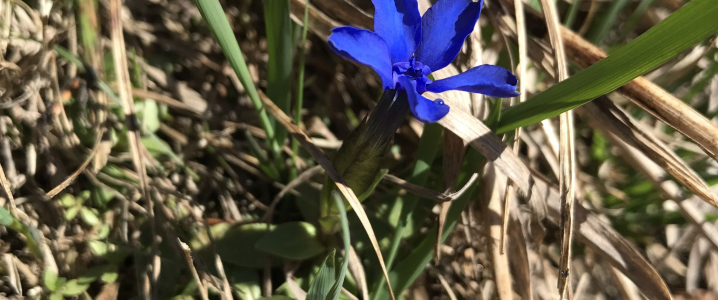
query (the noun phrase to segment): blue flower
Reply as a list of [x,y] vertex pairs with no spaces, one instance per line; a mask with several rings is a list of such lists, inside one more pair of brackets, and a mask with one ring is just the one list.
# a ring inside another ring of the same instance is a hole
[[372,0],[375,7],[374,22],[374,31],[347,26],[333,28],[332,33],[328,39],[329,46],[339,56],[371,67],[380,76],[384,90],[395,90],[406,94],[412,114],[419,120],[426,123],[436,122],[449,113],[449,106],[439,99],[432,101],[420,95],[427,91],[438,93],[450,90],[458,90],[487,95],[493,97],[513,97],[519,94],[516,90],[517,80],[515,76],[502,67],[491,65],[483,65],[475,67],[461,74],[449,78],[433,81],[428,76],[431,72],[444,68],[454,60],[466,38],[471,32],[479,17],[483,1],[475,2],[471,0],[439,0],[422,17],[419,13],[417,0]]

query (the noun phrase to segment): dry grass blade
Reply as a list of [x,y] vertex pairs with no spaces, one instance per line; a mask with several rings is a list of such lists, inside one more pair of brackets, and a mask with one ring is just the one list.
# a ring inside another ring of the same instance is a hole
[[[560,124],[559,129],[559,188],[561,199],[561,221],[560,226],[562,230],[561,255],[559,266],[559,273],[557,286],[559,290],[560,300],[565,298],[567,289],[567,280],[570,273],[571,251],[571,244],[573,236],[573,207],[575,199],[575,160],[572,110],[559,115]],[[568,77],[563,41],[559,31],[560,25],[554,0],[541,0],[543,10],[552,47],[555,55],[557,82],[564,81]]]
[[8,198],[9,206],[9,210],[12,216],[17,218],[17,209],[16,205],[11,189],[10,183],[7,179],[3,168],[1,164],[0,166],[0,183],[2,186],[5,193]]
[[310,138],[298,127],[292,122],[291,118],[280,109],[262,92],[258,90],[260,98],[267,112],[271,114],[300,144],[324,169],[329,176],[335,183],[338,189],[347,200],[355,211],[371,242],[380,264],[391,299],[395,300],[389,279],[388,274],[380,248],[370,222],[362,206],[354,192],[349,188],[344,180],[328,158],[312,143]]
[[193,278],[198,286],[199,291],[200,295],[203,300],[209,300],[208,295],[206,287],[203,284],[195,267],[193,261],[191,254],[191,250],[189,246],[178,238],[177,241],[181,248],[184,254],[185,259],[191,271]]
[[697,174],[679,157],[672,151],[661,141],[646,130],[635,120],[612,102],[604,97],[601,97],[586,105],[585,107],[590,117],[596,119],[595,123],[598,127],[610,132],[618,137],[625,142],[637,148],[650,159],[657,164],[692,192],[711,205],[718,207],[718,199],[704,180]]
[[512,227],[508,234],[508,242],[511,246],[509,248],[509,256],[512,258],[508,261],[515,275],[514,277],[515,285],[521,287],[516,292],[521,295],[521,299],[529,300],[533,299],[533,290],[531,280],[531,268],[529,262],[529,258],[526,242],[521,224],[516,213],[512,213],[509,224]]
[[[523,5],[521,0],[515,0],[514,4],[516,12],[516,22],[517,36],[519,59],[517,67],[519,82],[519,102],[526,101],[526,66],[528,62],[527,57],[527,43],[525,22],[523,10]],[[505,252],[507,232],[509,224],[511,202],[514,194],[513,183],[507,180],[504,198],[504,207],[502,219],[501,250],[503,254]],[[521,127],[514,130],[513,151],[515,155],[519,154]],[[511,105],[515,104],[515,98],[512,98]]]
[[[544,218],[546,214],[546,207],[543,199],[536,189],[534,180],[529,170],[520,159],[511,151],[507,147],[484,123],[474,117],[468,112],[455,108],[456,99],[445,97],[444,101],[454,108],[450,110],[449,114],[437,122],[454,133],[468,143],[483,155],[490,161],[494,163],[496,167],[515,183],[522,195],[528,199],[533,212],[539,220]],[[427,92],[425,95],[429,98],[437,98],[436,95]]]
[[130,77],[129,76],[121,16],[122,4],[122,0],[110,0],[110,30],[112,42],[113,61],[114,63],[120,101],[126,118],[125,122],[127,127],[128,142],[134,166],[138,174],[141,193],[147,204],[148,222],[150,222],[152,241],[152,264],[150,270],[152,274],[150,277],[150,292],[151,298],[156,299],[157,295],[156,282],[159,275],[160,259],[156,256],[157,250],[156,229],[154,224],[153,201],[148,195],[148,184],[143,155],[141,149],[140,137],[137,126],[138,122],[135,114]]
[[499,244],[502,240],[502,226],[503,194],[500,192],[505,185],[507,178],[503,173],[496,172],[495,168],[489,168],[485,178],[481,209],[483,214],[484,227],[489,238],[487,240],[487,247],[491,261],[499,299],[504,300],[508,300],[513,299],[512,281],[507,254],[502,251],[503,247]]
[[312,177],[320,173],[323,167],[319,166],[315,166],[305,171],[291,181],[275,196],[267,210],[262,218],[262,220],[266,222],[270,222],[272,218],[276,206],[286,193],[290,191],[298,186],[303,183],[307,181]]
[[[656,271],[630,243],[606,223],[577,203],[574,208],[574,221],[576,228],[575,237],[581,242],[592,249],[614,267],[625,275],[638,286],[640,291],[649,299],[664,300],[672,299],[669,289]],[[545,182],[540,180],[534,184],[546,199],[548,210],[548,219],[555,224],[559,224],[561,218],[560,213],[561,209],[559,192]]]
[[60,193],[72,183],[87,167],[93,160],[102,142],[102,136],[104,133],[104,129],[100,129],[97,133],[95,137],[95,144],[89,155],[80,167],[75,171],[66,179],[51,190],[47,192],[45,196],[49,199],[52,199]]

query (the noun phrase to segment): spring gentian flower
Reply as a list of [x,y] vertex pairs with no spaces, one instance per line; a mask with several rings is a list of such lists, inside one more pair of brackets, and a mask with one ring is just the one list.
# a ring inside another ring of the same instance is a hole
[[436,122],[448,114],[450,108],[440,99],[433,101],[421,96],[426,91],[438,93],[450,90],[458,90],[482,94],[494,97],[513,97],[519,94],[516,90],[517,80],[515,76],[502,67],[491,65],[483,65],[472,68],[461,74],[449,78],[433,81],[428,76],[431,72],[444,68],[454,60],[466,38],[471,32],[479,17],[483,1],[474,2],[470,0],[438,0],[422,17],[419,13],[417,0],[372,0],[375,8],[374,21],[374,31],[347,26],[334,28],[328,40],[330,48],[341,57],[369,66],[380,76],[384,90],[393,90],[406,94],[409,106],[414,116],[419,120],[426,123]]

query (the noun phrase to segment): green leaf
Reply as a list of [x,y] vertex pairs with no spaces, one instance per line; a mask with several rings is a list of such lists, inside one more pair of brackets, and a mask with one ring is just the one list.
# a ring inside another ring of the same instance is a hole
[[281,295],[274,295],[270,298],[263,297],[259,299],[263,300],[293,300],[295,299],[287,296]]
[[143,137],[141,138],[141,142],[152,156],[157,159],[164,155],[170,158],[175,162],[184,167],[184,162],[175,154],[171,148],[166,142],[162,140],[152,133],[148,133]]
[[227,279],[234,291],[239,295],[239,299],[248,300],[253,300],[260,299],[261,293],[261,289],[259,285],[260,279],[258,272],[258,270],[234,266],[232,265],[226,265],[225,268]]
[[83,221],[87,224],[91,226],[93,226],[97,225],[100,221],[98,217],[95,212],[86,207],[82,207],[80,211],[80,215]]
[[106,265],[97,266],[86,270],[78,279],[78,283],[83,284],[89,284],[99,279],[106,283],[114,282],[118,276],[118,267],[115,265],[108,264]]
[[[215,238],[217,252],[225,262],[239,266],[254,268],[261,268],[264,264],[266,254],[256,249],[255,244],[268,233],[266,224],[254,223],[255,224],[233,225],[227,228],[224,234],[221,238]],[[205,251],[211,252],[211,247],[206,247]],[[200,233],[207,239],[206,233]]]
[[58,279],[58,275],[54,272],[48,269],[44,271],[43,278],[43,282],[45,286],[48,290],[53,291],[57,290],[59,287],[58,283],[59,283]]
[[159,108],[157,104],[154,100],[149,99],[145,99],[142,101],[135,101],[135,106],[137,118],[140,122],[145,130],[153,133],[157,131],[160,127],[161,123],[159,117]]
[[116,281],[119,275],[117,271],[111,271],[105,273],[100,277],[101,281],[105,282],[106,283],[111,283]]
[[64,194],[59,197],[59,201],[62,206],[66,208],[68,208],[74,206],[77,202],[74,196],[70,194]]
[[0,206],[0,225],[7,227],[12,227],[14,222],[15,222],[15,218],[11,215],[9,211],[8,211],[3,207]]
[[257,249],[283,258],[295,260],[304,260],[315,256],[323,252],[325,248],[317,239],[317,230],[312,224],[304,222],[290,222],[277,225],[275,229],[257,242],[256,247]]
[[69,221],[75,218],[82,207],[83,206],[75,206],[68,209],[65,214],[65,218],[68,222]]
[[64,298],[63,294],[59,292],[55,292],[50,295],[49,300],[63,300]]
[[89,288],[89,283],[81,283],[76,279],[74,279],[69,281],[62,287],[61,291],[63,295],[68,296],[76,296],[87,290],[88,286]]
[[92,253],[98,256],[104,256],[108,251],[108,247],[107,243],[101,241],[93,240],[88,242],[88,245]]
[[330,253],[329,253],[322,263],[321,267],[311,284],[309,290],[307,294],[306,300],[325,300],[326,296],[331,289],[335,281],[336,272],[335,271],[335,254],[336,250],[334,250]]
[[575,75],[534,96],[528,100],[508,108],[503,112],[497,133],[504,133],[514,129],[536,123],[582,105],[621,86],[652,69],[718,31],[718,6],[714,0],[692,0],[667,18],[640,36],[604,59]]

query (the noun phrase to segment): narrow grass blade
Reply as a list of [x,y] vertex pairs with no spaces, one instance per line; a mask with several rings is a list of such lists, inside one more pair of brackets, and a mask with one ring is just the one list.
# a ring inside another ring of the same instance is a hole
[[718,8],[712,0],[693,0],[645,33],[625,46],[617,50],[613,54],[572,77],[536,95],[527,101],[509,108],[504,111],[497,133],[503,133],[516,128],[526,126],[554,116],[581,105],[615,89],[666,61],[682,51],[706,38],[718,30],[718,18],[712,17],[718,14]]
[[[561,254],[557,286],[559,291],[560,299],[564,299],[568,288],[567,282],[570,271],[572,252],[571,246],[573,237],[573,220],[574,216],[573,207],[575,199],[575,189],[576,167],[575,161],[573,112],[569,110],[559,115],[559,189],[561,197],[561,221],[559,225],[562,231],[561,248]],[[556,78],[559,83],[565,81],[568,76],[568,71],[563,40],[559,32],[560,25],[555,4],[552,0],[541,0],[543,10],[551,44],[554,52]]]
[[234,34],[218,0],[194,0],[202,16],[232,67],[245,89],[259,116],[262,128],[266,131],[268,145],[274,155],[279,155],[281,148],[275,138],[275,132],[271,122],[265,110],[256,88],[253,83],[250,73],[248,69],[241,50]]
[[[265,21],[267,36],[268,65],[267,76],[267,96],[274,101],[276,105],[286,113],[289,113],[291,103],[290,99],[292,63],[293,52],[292,30],[288,0],[272,0],[270,1],[263,1]],[[275,131],[274,142],[282,146],[286,137],[286,130],[282,127],[276,127],[272,119],[272,125]],[[281,169],[283,165],[280,153],[274,153],[275,164]]]
[[342,229],[342,235],[345,254],[341,267],[339,271],[338,277],[331,288],[325,299],[328,300],[337,300],[342,290],[342,288],[349,262],[349,258],[351,250],[349,226],[343,199],[338,193],[334,193],[334,197],[335,203],[339,209],[340,215],[340,221]]
[[[296,101],[294,106],[295,110],[294,121],[295,119],[295,125],[300,126],[302,119],[302,114],[304,90],[305,64],[306,59],[305,54],[305,48],[308,29],[309,7],[309,2],[307,1],[304,10],[304,14],[301,39],[300,42],[298,74],[297,84]],[[296,167],[298,150],[299,145],[296,139],[292,139],[292,166],[290,175],[290,179],[294,179],[297,175]]]
[[618,0],[612,2],[609,9],[597,20],[597,26],[593,26],[592,32],[590,36],[590,40],[595,44],[599,44],[608,34],[613,26],[615,25],[618,17],[625,7],[629,2],[628,0]]

